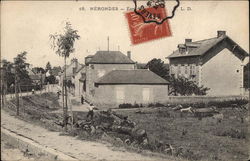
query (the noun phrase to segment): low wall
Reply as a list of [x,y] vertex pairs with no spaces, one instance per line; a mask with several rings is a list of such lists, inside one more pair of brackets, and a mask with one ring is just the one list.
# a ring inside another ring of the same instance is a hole
[[[200,103],[217,102],[227,101],[239,99],[244,99],[248,100],[250,98],[247,96],[169,96],[165,101],[153,102],[151,102],[147,104],[143,104],[143,106],[146,106],[150,104],[154,104],[159,103],[164,105],[171,104],[177,104],[194,103]],[[105,103],[100,104],[96,103],[98,104],[95,104],[98,108],[103,109],[114,108],[118,108],[119,104],[111,103],[103,104]]]
[[178,104],[182,103],[180,104],[189,103],[206,103],[216,101],[218,102],[227,101],[239,99],[249,99],[249,97],[247,96],[169,96],[165,103],[174,104]]

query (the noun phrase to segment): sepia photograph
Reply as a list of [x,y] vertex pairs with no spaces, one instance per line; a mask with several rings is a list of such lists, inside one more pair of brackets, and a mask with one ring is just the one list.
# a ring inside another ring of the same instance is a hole
[[85,0],[53,0],[47,1],[5,0],[0,2],[1,19],[0,74],[1,141],[1,161],[8,161],[112,161],[211,161],[250,161],[249,95],[250,75],[249,54],[249,2],[245,0]]

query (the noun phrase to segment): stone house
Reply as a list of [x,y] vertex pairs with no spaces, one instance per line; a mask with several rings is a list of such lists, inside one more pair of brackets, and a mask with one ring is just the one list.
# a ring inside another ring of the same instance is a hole
[[217,36],[213,38],[197,41],[192,42],[192,39],[185,39],[185,44],[179,44],[177,50],[167,57],[169,59],[170,67],[170,75],[177,77],[185,77],[196,82],[200,86],[202,85],[209,88],[208,95],[240,95],[244,92],[243,85],[243,68],[245,64],[246,58],[250,55],[228,36],[227,36],[225,31],[217,31]]
[[133,70],[114,70],[105,75],[95,82],[95,104],[102,104],[106,103],[114,105],[117,105],[125,103],[136,104],[163,103],[168,99],[168,82],[154,73],[146,69],[135,69]]
[[95,94],[95,85],[94,83],[101,77],[113,70],[131,70],[135,69],[135,62],[132,61],[129,56],[130,53],[128,53],[128,57],[119,51],[97,51],[95,55],[86,57],[85,59],[86,71],[86,90],[84,94],[87,100],[88,100],[93,103],[93,98]]
[[[85,66],[82,64],[80,64],[76,58],[74,58],[70,61],[72,62],[68,65],[66,65],[66,80],[71,82],[71,83],[73,86],[69,89],[71,93],[76,94],[74,95],[79,95],[79,92],[76,91],[76,87],[78,91],[78,89],[79,81],[78,81],[80,77],[79,75],[81,75],[78,73],[81,73]],[[64,75],[64,70],[65,70],[63,66],[63,72],[58,76],[60,77],[59,84],[61,86],[63,85]],[[75,78],[76,76],[77,78]]]
[[[80,81],[83,82],[83,95],[88,101],[93,103],[97,105],[107,105],[116,106],[122,103],[132,103],[130,104],[139,103],[148,103],[161,101],[162,103],[168,95],[168,82],[161,78],[157,75],[150,71],[146,70],[137,70],[135,62],[131,60],[131,53],[129,52],[125,55],[119,51],[97,51],[95,55],[90,55],[85,58],[86,72],[81,75]],[[163,96],[157,95],[162,94]]]

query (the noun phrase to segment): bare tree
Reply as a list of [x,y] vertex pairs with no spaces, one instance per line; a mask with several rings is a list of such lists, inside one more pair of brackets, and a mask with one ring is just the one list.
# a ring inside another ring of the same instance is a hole
[[[81,37],[78,35],[78,31],[73,29],[71,24],[68,22],[66,22],[66,24],[64,28],[63,27],[63,32],[59,34],[58,33],[52,34],[50,36],[50,40],[52,40],[52,49],[60,56],[64,57],[64,73],[63,88],[62,92],[63,100],[63,107],[64,121],[63,119],[64,127],[65,131],[67,131],[68,114],[67,97],[66,75],[66,58],[68,58],[72,52],[73,53],[75,50],[74,45],[75,41],[79,39]],[[65,104],[64,102],[65,100]]]

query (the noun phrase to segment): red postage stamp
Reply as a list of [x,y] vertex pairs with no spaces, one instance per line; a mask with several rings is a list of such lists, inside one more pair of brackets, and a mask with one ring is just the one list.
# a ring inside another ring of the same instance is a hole
[[[160,24],[154,23],[145,23],[145,22],[142,17],[137,14],[133,11],[126,13],[126,17],[128,21],[129,28],[131,36],[131,41],[133,45],[134,45],[152,40],[158,39],[160,38],[167,37],[171,36],[171,32],[168,20],[167,20]],[[167,17],[165,8],[158,8],[156,11],[155,8],[146,8],[148,9],[144,11],[146,12],[142,12],[142,13],[145,17],[149,19],[153,17],[154,18]],[[154,14],[150,14],[151,9],[152,10],[154,10]]]

